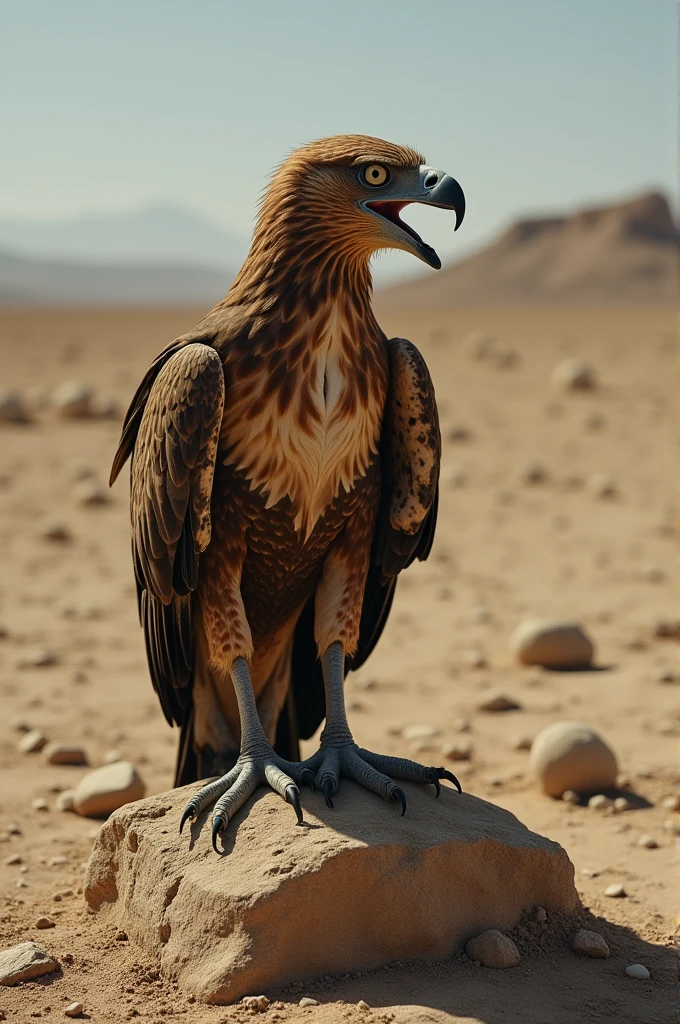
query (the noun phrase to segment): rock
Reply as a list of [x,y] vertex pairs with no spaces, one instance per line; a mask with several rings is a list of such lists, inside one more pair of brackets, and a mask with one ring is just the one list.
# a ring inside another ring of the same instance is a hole
[[680,619],[658,619],[652,628],[653,636],[658,639],[671,639],[680,640]]
[[365,1012],[370,1010],[370,1005],[362,999],[357,1002],[357,1007],[360,1011]]
[[568,358],[557,364],[552,373],[551,382],[556,389],[562,391],[588,391],[597,389],[597,381],[595,373],[591,366],[580,359]]
[[117,401],[113,396],[107,395],[103,395],[94,397],[91,405],[92,415],[98,418],[109,419],[118,419],[120,415],[120,410]]
[[596,932],[582,929],[575,934],[572,944],[572,948],[575,952],[595,958],[608,958],[610,954],[610,950],[603,936]]
[[[573,868],[561,846],[531,832],[507,811],[445,785],[437,803],[419,786],[403,783],[409,804],[406,817],[348,779],[343,781],[332,811],[306,790],[302,794],[308,828],[295,826],[291,810],[276,794],[262,788],[230,824],[224,838],[225,855],[219,858],[210,851],[210,817],[207,811],[180,837],[177,826],[186,800],[198,790],[195,784],[121,808],[102,826],[94,845],[83,888],[89,908],[104,915],[107,929],[121,928],[187,990],[208,1003],[233,1002],[248,994],[323,975],[370,969],[398,960],[419,957],[444,959],[471,936],[493,927],[515,928],[528,904],[569,915],[581,907],[573,883]],[[342,893],[342,899],[328,899],[330,891]],[[300,940],[314,933],[314,943]]]
[[527,485],[540,485],[548,482],[550,476],[545,466],[536,462],[530,462],[521,468],[519,474],[520,481]]
[[521,734],[514,737],[511,741],[511,747],[516,750],[523,751],[527,751],[531,749],[533,741],[531,736],[525,734]]
[[33,731],[33,726],[28,722],[24,719],[20,718],[14,718],[11,723],[11,727],[14,731],[22,733],[27,733]]
[[530,754],[532,770],[546,793],[555,797],[561,797],[566,790],[572,790],[578,793],[591,793],[614,786],[618,769],[615,755],[611,749],[595,731],[585,724],[571,721],[560,721],[549,725],[540,732],[534,741]]
[[579,624],[575,622],[537,618],[529,618],[520,623],[511,636],[510,641],[511,652],[522,665],[537,665],[549,668],[585,668],[591,665],[594,654],[594,646],[590,638]]
[[561,798],[563,802],[574,805],[579,805],[581,801],[578,793],[573,790],[567,790],[562,793]]
[[666,809],[674,811],[680,810],[680,793],[678,793],[665,797],[662,801],[662,806]]
[[51,667],[57,664],[58,659],[55,653],[49,647],[40,647],[24,658],[19,662],[20,668],[45,667]]
[[655,849],[659,847],[659,844],[655,838],[651,835],[645,834],[639,838],[637,845],[644,848],[651,849]]
[[42,750],[47,743],[47,737],[40,729],[33,729],[22,737],[18,745],[19,752],[25,754],[38,752]]
[[45,811],[49,810],[47,800],[44,798],[40,797],[32,800],[31,805],[33,809],[41,811]]
[[624,797],[616,797],[613,802],[613,809],[614,813],[623,813],[631,809],[631,805],[629,800]]
[[464,653],[463,658],[463,662],[467,667],[475,669],[483,669],[488,667],[488,661],[485,655],[482,651],[476,649],[472,649]]
[[487,698],[478,705],[479,710],[490,712],[503,712],[513,710],[519,710],[522,706],[512,698],[497,692]]
[[108,492],[98,481],[86,480],[77,485],[75,492],[75,496],[78,503],[85,507],[90,507],[101,506],[109,503],[110,499]]
[[443,746],[441,752],[443,756],[451,760],[460,761],[467,761],[471,759],[472,753],[472,748],[469,742],[456,741]]
[[479,962],[484,967],[499,969],[511,968],[518,965],[520,961],[520,954],[514,942],[508,937],[496,929],[490,929],[477,936],[466,944],[465,951],[469,959]]
[[586,479],[586,485],[589,491],[597,498],[603,500],[610,500],[618,497],[618,489],[615,481],[607,475],[602,473],[593,473]]
[[45,747],[43,755],[46,761],[51,764],[78,765],[86,765],[88,762],[85,752],[81,747],[73,745],[52,742]]
[[68,525],[60,521],[51,521],[44,525],[40,532],[41,537],[44,539],[61,543],[65,543],[72,540],[72,534]]
[[497,347],[497,341],[495,337],[489,333],[483,330],[476,330],[471,332],[462,339],[461,345],[462,349],[469,358],[477,360],[483,360],[491,358]]
[[470,441],[473,435],[472,432],[465,424],[457,423],[450,428],[447,435],[448,439],[453,442],[465,442]]
[[59,811],[72,811],[74,808],[74,790],[66,790],[57,795],[56,806]]
[[542,925],[547,922],[547,913],[543,907],[537,906],[535,913],[535,918],[538,924]]
[[402,737],[409,741],[414,741],[428,739],[434,739],[440,735],[440,730],[435,726],[427,724],[414,724],[404,728],[401,732]]
[[52,405],[62,418],[86,418],[92,415],[92,409],[93,391],[88,386],[76,381],[65,381],[57,387],[52,396]]
[[261,1013],[266,1011],[270,1004],[269,999],[263,995],[257,996],[244,996],[240,1003],[247,1009],[255,1013]]
[[303,997],[299,1002],[299,1007],[308,1007],[315,1006],[319,1005],[319,1001],[311,997]]
[[49,861],[49,866],[53,867],[56,866],[61,866],[67,863],[68,861],[67,857],[63,856],[52,856]]
[[84,1010],[84,1005],[80,1002],[72,1002],[65,1008],[64,1012],[67,1017],[74,1018],[79,1016],[83,1014]]
[[627,892],[622,884],[614,883],[606,887],[603,894],[608,897],[615,898],[627,897]]
[[27,424],[31,422],[32,418],[28,407],[19,393],[14,391],[4,389],[0,391],[0,422],[4,423],[21,424]]
[[9,986],[56,971],[59,966],[57,961],[35,942],[27,941],[4,950],[0,951],[0,984]]
[[35,927],[42,930],[49,929],[55,927],[55,922],[50,918],[45,916],[41,916],[36,922]]
[[13,854],[6,859],[5,862],[6,865],[11,866],[19,865],[23,863],[22,857],[18,854]]
[[633,964],[625,968],[626,975],[631,978],[637,980],[650,980],[650,973],[648,969],[642,965],[638,964]]
[[84,776],[72,792],[72,809],[80,815],[90,817],[103,817],[126,804],[140,799],[144,796],[146,789],[144,783],[132,764],[125,761],[119,761],[93,770]]
[[596,810],[609,810],[613,808],[613,801],[604,794],[598,794],[591,797],[588,802],[588,808]]

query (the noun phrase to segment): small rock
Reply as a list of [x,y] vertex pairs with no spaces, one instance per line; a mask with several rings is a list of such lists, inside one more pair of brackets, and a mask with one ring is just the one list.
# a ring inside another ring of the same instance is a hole
[[603,936],[596,932],[582,929],[576,933],[572,942],[572,948],[575,952],[595,958],[607,958],[610,954],[609,948]]
[[463,660],[465,665],[470,668],[479,669],[487,668],[488,664],[487,658],[482,651],[476,650],[469,650],[463,656]]
[[551,378],[551,384],[559,391],[588,391],[597,389],[597,381],[595,373],[592,367],[584,361],[574,358],[562,360],[554,369]]
[[580,804],[580,795],[573,790],[567,790],[562,793],[561,798],[564,802],[574,805]]
[[677,819],[669,818],[664,821],[663,826],[664,830],[668,831],[674,834],[680,834],[680,823]]
[[600,432],[606,425],[606,420],[599,412],[592,412],[585,416],[582,422],[582,428],[589,433]]
[[110,764],[115,763],[121,760],[121,753],[117,750],[113,749],[105,752],[102,759],[104,764]]
[[58,969],[59,963],[35,942],[28,941],[0,951],[0,984],[7,985],[14,985],[20,982],[54,972]]
[[581,626],[575,622],[535,618],[530,618],[521,622],[510,637],[511,652],[522,665],[538,665],[549,668],[586,668],[592,664],[594,653],[594,644]]
[[655,638],[660,639],[669,639],[680,640],[680,619],[660,619],[654,624],[652,632]]
[[472,748],[470,742],[462,742],[458,741],[444,745],[441,751],[442,755],[450,760],[461,761],[467,761],[471,759],[472,753]]
[[72,541],[72,532],[66,523],[59,521],[50,521],[41,528],[40,534],[44,539],[61,543]]
[[311,997],[306,996],[301,998],[299,1002],[299,1007],[308,1007],[315,1006],[319,1005],[319,1001]]
[[659,844],[655,838],[651,835],[645,834],[638,839],[637,845],[644,848],[651,849],[655,849],[659,847]]
[[108,503],[110,499],[108,492],[99,482],[87,480],[78,485],[75,491],[75,496],[78,503],[85,507],[89,507],[102,506]]
[[520,954],[515,944],[512,940],[496,929],[489,929],[468,942],[465,948],[466,955],[472,960],[478,960],[482,966],[499,969],[503,969],[517,966],[520,961]]
[[73,809],[80,815],[91,817],[105,816],[125,804],[143,797],[147,789],[132,763],[121,761],[98,768],[83,777],[73,791]]
[[638,964],[633,964],[625,968],[626,975],[631,978],[637,980],[650,980],[650,972],[645,966]]
[[471,728],[471,724],[469,720],[465,718],[457,718],[453,724],[453,728],[458,732],[469,732]]
[[86,755],[84,751],[81,747],[73,745],[52,742],[46,746],[43,755],[46,761],[51,764],[76,765],[85,765],[88,763]]
[[606,887],[603,894],[608,897],[617,898],[627,897],[627,893],[623,885],[619,883],[613,883]]
[[618,489],[614,480],[606,474],[600,473],[594,473],[589,476],[586,481],[586,485],[589,491],[596,497],[601,500],[610,500],[618,497]]
[[52,404],[62,418],[86,418],[92,415],[92,407],[93,391],[87,385],[74,381],[65,381],[57,387],[52,396]]
[[15,884],[17,888],[27,888],[29,887],[29,883],[22,877],[17,880]]
[[55,927],[55,922],[50,918],[46,916],[41,916],[36,922],[35,927],[42,930],[51,928]]
[[635,772],[636,777],[641,778],[649,779],[654,777],[654,773],[653,769],[649,766],[643,764],[636,767]]
[[612,787],[615,783],[618,769],[615,755],[611,749],[595,731],[585,724],[571,721],[554,722],[542,730],[534,741],[531,751],[531,767],[546,794],[560,798],[565,791],[572,790],[578,793],[587,793]]
[[677,679],[676,675],[671,671],[667,669],[663,669],[658,672],[656,677],[656,681],[660,683],[675,683]]
[[73,810],[74,802],[74,790],[66,790],[57,795],[56,806],[59,811],[69,811]]
[[20,827],[15,823],[8,823],[7,830],[8,834],[13,835],[21,835],[22,833]]
[[64,1012],[67,1017],[74,1018],[80,1016],[84,1011],[84,1005],[80,1002],[73,1002],[65,1008]]
[[370,1010],[370,1007],[368,1003],[362,999],[356,1003],[358,1009],[363,1012]]
[[496,692],[479,704],[479,710],[490,712],[502,712],[521,709],[521,705],[516,700],[501,693]]
[[67,857],[63,856],[52,856],[49,861],[49,866],[53,867],[56,866],[61,866],[67,863],[68,861]]
[[246,996],[242,998],[241,1002],[244,1007],[254,1013],[263,1013],[268,1009],[270,1002],[268,998],[264,995],[260,995],[258,996]]
[[614,813],[622,813],[630,810],[631,806],[630,802],[627,798],[623,797],[616,797],[613,802],[613,807]]
[[547,922],[547,914],[544,908],[540,906],[536,908],[535,915],[536,922],[542,925]]
[[415,724],[404,728],[401,734],[407,741],[412,741],[437,738],[440,734],[440,730],[435,726],[427,724]]
[[33,727],[30,723],[23,719],[19,718],[14,718],[11,723],[11,727],[14,731],[22,733],[27,733],[32,731]]
[[20,663],[20,667],[24,668],[39,667],[50,667],[56,665],[58,660],[53,651],[46,647],[40,647],[26,657],[21,659]]
[[511,742],[511,747],[516,750],[526,751],[530,750],[533,742],[533,738],[525,734],[521,734],[514,737]]
[[47,736],[40,730],[34,729],[23,736],[18,745],[19,752],[25,754],[38,752],[43,749],[47,742]]
[[536,462],[530,462],[520,469],[519,476],[522,483],[533,486],[546,483],[549,479],[549,474],[545,466]]
[[465,442],[470,440],[473,436],[471,431],[466,425],[459,423],[451,427],[448,432],[448,439],[453,442]]
[[32,808],[36,810],[43,811],[48,810],[48,804],[46,799],[40,797],[32,800],[31,803]]
[[22,857],[18,854],[13,854],[5,860],[5,864],[9,866],[19,865],[23,863]]
[[0,422],[18,424],[26,424],[30,423],[32,418],[29,409],[20,394],[16,391],[2,390],[0,393]]
[[128,941],[128,936],[126,932],[122,930],[118,930],[115,936],[116,941],[122,941],[120,942]]
[[604,794],[597,794],[590,798],[588,802],[588,808],[596,810],[608,810],[613,808],[613,801]]
[[680,793],[677,793],[662,799],[662,806],[666,809],[673,811],[680,810]]

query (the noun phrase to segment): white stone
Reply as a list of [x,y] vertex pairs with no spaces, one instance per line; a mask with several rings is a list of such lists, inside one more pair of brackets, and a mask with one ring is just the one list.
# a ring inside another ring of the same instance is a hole
[[595,958],[605,958],[609,957],[610,953],[609,947],[602,935],[592,931],[581,929],[575,935],[572,944],[572,948],[575,952]]
[[0,393],[0,422],[18,424],[26,424],[30,422],[32,418],[28,407],[21,396],[18,392],[3,389]]
[[435,738],[440,735],[440,730],[433,725],[427,724],[414,724],[403,728],[402,733],[404,740],[413,741]]
[[62,418],[85,418],[92,415],[92,405],[93,393],[91,388],[84,384],[74,381],[65,381],[56,388],[52,396],[52,404]]
[[573,805],[579,805],[581,801],[578,793],[573,790],[567,790],[562,793],[561,798],[563,802]]
[[619,883],[613,883],[606,887],[604,891],[605,896],[613,898],[622,898],[627,896],[627,893],[623,885]]
[[598,794],[591,797],[588,802],[588,808],[596,810],[608,810],[613,808],[613,801],[604,794]]
[[443,756],[451,760],[460,761],[467,761],[471,759],[472,753],[472,748],[470,742],[460,741],[456,741],[442,746],[441,752]]
[[626,967],[625,970],[626,975],[631,978],[637,980],[650,980],[650,972],[645,966],[638,964],[634,964]]
[[18,745],[19,752],[25,754],[38,752],[42,750],[47,743],[47,737],[40,729],[33,729],[23,736]]
[[498,969],[510,968],[518,965],[520,961],[520,954],[514,942],[508,937],[496,929],[489,929],[468,942],[465,948],[466,955],[473,961],[479,961],[483,967]]
[[594,644],[580,624],[571,621],[536,618],[529,618],[520,623],[510,638],[510,648],[517,661],[526,665],[538,665],[549,668],[586,668],[592,664],[594,653]]
[[576,358],[567,358],[556,365],[552,373],[551,382],[556,389],[562,391],[576,391],[593,390],[597,388],[597,380],[593,368],[585,362]]
[[141,799],[145,793],[145,785],[132,764],[124,760],[95,769],[83,777],[73,791],[73,809],[82,816],[93,817],[105,816],[129,802]]
[[58,962],[40,946],[36,942],[28,941],[0,951],[0,984],[9,986],[56,971],[59,966]]
[[303,997],[299,1002],[299,1007],[308,1007],[315,1006],[319,1005],[319,1001],[311,997]]
[[549,725],[540,732],[533,743],[530,757],[532,770],[545,792],[553,797],[561,797],[566,790],[572,790],[578,793],[591,793],[614,786],[618,769],[615,755],[611,749],[593,729],[582,723],[570,721],[560,721]]
[[84,1008],[83,1003],[79,1002],[72,1002],[65,1008],[64,1012],[67,1017],[74,1018],[79,1016],[84,1013]]
[[637,845],[643,848],[650,849],[655,849],[659,847],[658,841],[651,835],[645,834],[638,839]]
[[613,807],[614,813],[623,813],[630,810],[631,806],[630,801],[626,798],[621,796],[614,799],[613,803]]

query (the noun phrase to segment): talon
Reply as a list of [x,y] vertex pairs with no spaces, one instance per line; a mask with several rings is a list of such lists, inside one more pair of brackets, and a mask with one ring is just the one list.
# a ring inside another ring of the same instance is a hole
[[435,799],[438,799],[440,795],[441,790],[441,786],[440,782],[438,778],[434,778],[433,783],[435,786],[436,792]]
[[404,816],[406,812],[406,796],[403,790],[398,787],[394,787],[392,794],[392,799],[397,799],[401,802],[402,810],[401,816]]
[[180,835],[187,820],[195,818],[197,813],[197,809],[191,801],[184,810],[181,818],[179,830]]
[[314,792],[316,792],[316,786],[314,774],[309,768],[304,768],[301,773],[301,781],[305,782],[312,790]]
[[293,785],[286,786],[285,795],[286,802],[292,804],[297,816],[297,824],[299,825],[303,824],[303,816],[300,802],[299,791],[297,787]]
[[227,820],[221,815],[217,815],[213,818],[212,825],[212,845],[215,852],[219,854],[220,852],[218,849],[216,844],[218,835],[227,827]]
[[439,779],[445,779],[451,782],[456,786],[459,793],[462,793],[462,788],[458,780],[455,775],[446,769],[442,768],[436,768]]
[[333,794],[333,780],[329,778],[323,780],[322,785],[322,789],[324,793],[326,804],[329,808],[333,808],[332,796]]

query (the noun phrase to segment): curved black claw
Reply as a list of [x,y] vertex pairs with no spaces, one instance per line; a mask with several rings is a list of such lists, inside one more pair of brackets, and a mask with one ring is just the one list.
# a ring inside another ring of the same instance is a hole
[[333,808],[332,796],[333,794],[333,783],[332,779],[325,779],[322,783],[322,789],[324,793],[326,804],[329,808]]
[[441,785],[439,779],[440,778],[435,778],[433,781],[436,791],[435,799],[438,799],[440,795],[441,789]]
[[220,852],[217,847],[217,837],[227,826],[227,821],[223,816],[218,815],[213,818],[212,825],[212,845],[215,852],[219,854]]
[[303,824],[303,816],[300,802],[299,791],[297,787],[293,785],[286,786],[285,795],[286,802],[287,802],[293,806],[297,816],[297,824],[299,825]]
[[180,835],[187,820],[197,817],[198,809],[190,802],[185,809],[182,815],[179,828]]
[[[438,779],[445,779],[453,783],[456,787],[459,793],[462,793],[462,788],[459,781],[453,773],[442,767],[433,769],[437,772]],[[439,790],[436,795],[439,796]]]
[[301,771],[300,775],[301,781],[307,784],[311,788],[313,792],[316,792],[316,786],[314,773],[308,768],[306,768]]
[[400,801],[402,807],[402,811],[401,816],[404,816],[406,812],[406,796],[403,790],[399,787],[395,787],[392,794],[392,798]]

